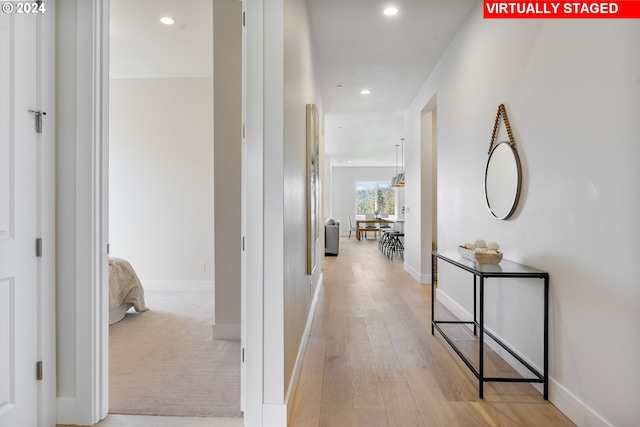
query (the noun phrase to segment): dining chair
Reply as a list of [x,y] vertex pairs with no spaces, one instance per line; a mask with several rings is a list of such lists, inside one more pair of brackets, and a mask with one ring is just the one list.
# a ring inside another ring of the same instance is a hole
[[[360,229],[359,231],[360,233],[364,232],[365,236],[365,240],[368,236],[368,232],[370,231],[374,232],[374,236],[377,240],[378,236],[379,229],[377,225],[378,224],[366,224],[365,227]],[[375,218],[374,214],[365,214],[365,219],[375,219]]]
[[[387,223],[384,223],[379,225],[380,230],[383,231],[384,229],[388,229],[392,227]],[[380,218],[383,219],[388,219],[388,214],[380,214]]]
[[349,232],[348,238],[350,239],[352,231],[353,232],[358,232],[357,228],[353,225],[352,219],[349,213],[346,215],[348,216]]

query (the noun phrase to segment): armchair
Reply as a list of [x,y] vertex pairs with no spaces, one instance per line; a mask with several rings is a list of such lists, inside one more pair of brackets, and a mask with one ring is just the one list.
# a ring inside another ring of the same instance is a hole
[[331,218],[330,218],[325,221],[325,255],[338,255],[339,250],[340,230],[340,221],[337,221]]

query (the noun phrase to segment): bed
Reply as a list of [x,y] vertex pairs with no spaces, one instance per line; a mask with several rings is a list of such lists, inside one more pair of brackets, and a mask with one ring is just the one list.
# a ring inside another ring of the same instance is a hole
[[123,319],[127,311],[132,307],[138,312],[143,312],[148,310],[145,304],[144,295],[144,290],[138,277],[129,262],[123,259],[117,258],[109,258],[109,325],[117,322]]

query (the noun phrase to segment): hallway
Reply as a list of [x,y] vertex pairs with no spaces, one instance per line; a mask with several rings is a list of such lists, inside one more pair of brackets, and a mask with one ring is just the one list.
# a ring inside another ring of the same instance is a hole
[[[324,257],[323,266],[324,281],[315,315],[299,380],[289,426],[302,427],[403,426],[496,426],[574,426],[572,422],[546,400],[529,384],[505,383],[486,383],[484,400],[478,399],[476,379],[441,336],[430,334],[430,285],[419,286],[404,270],[402,260],[389,261],[377,248],[377,241],[341,238],[339,257]],[[486,350],[485,357],[487,372],[499,372],[505,376],[518,374],[490,350]],[[472,334],[458,326],[452,326],[451,335],[471,350],[475,347]],[[438,305],[436,309],[439,317],[447,316],[445,308]]]

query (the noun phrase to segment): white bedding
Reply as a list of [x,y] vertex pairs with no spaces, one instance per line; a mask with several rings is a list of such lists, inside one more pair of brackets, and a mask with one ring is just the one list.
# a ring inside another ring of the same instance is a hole
[[[109,258],[109,306],[110,312],[116,313],[118,310],[122,312],[122,317],[110,319],[110,324],[121,319],[128,308],[132,306],[139,312],[147,311],[148,309],[145,304],[144,295],[144,290],[134,270],[127,260],[116,258]],[[126,307],[123,312],[123,307]]]

